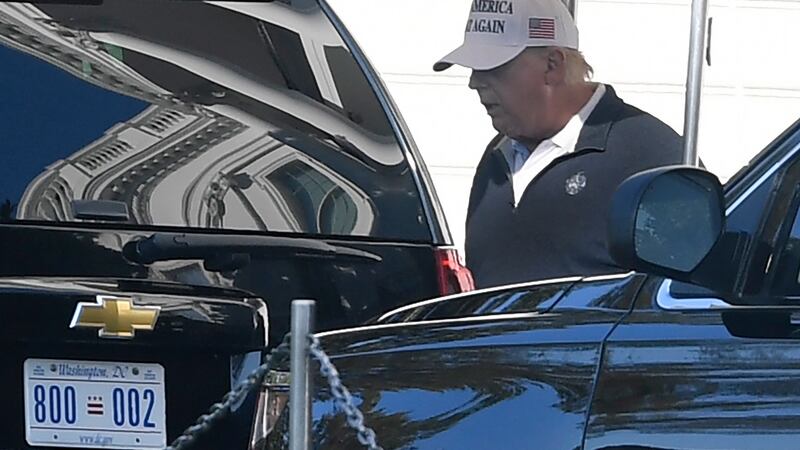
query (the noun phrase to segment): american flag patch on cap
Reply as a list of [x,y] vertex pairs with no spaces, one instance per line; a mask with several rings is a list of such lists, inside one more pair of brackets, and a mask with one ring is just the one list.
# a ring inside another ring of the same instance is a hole
[[529,19],[529,38],[544,39],[555,39],[555,19],[553,18],[533,17]]

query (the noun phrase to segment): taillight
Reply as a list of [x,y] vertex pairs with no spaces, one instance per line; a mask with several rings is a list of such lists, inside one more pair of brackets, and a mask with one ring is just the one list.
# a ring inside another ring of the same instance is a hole
[[251,434],[249,450],[264,450],[268,448],[267,440],[286,409],[289,397],[289,372],[270,371],[267,375],[262,385],[255,417]]
[[474,290],[475,288],[471,272],[464,264],[459,255],[457,249],[451,248],[439,248],[435,250],[435,254],[438,276],[439,293],[442,295],[447,295]]

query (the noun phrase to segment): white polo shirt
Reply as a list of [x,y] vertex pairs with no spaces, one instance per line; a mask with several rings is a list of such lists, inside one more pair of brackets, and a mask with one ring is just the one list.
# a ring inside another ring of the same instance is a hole
[[574,152],[583,125],[606,92],[605,86],[600,82],[592,96],[577,114],[573,116],[565,126],[554,136],[541,142],[531,154],[526,146],[515,140],[511,140],[512,152],[503,152],[511,170],[515,206],[518,204],[526,188],[536,177],[540,173],[558,158]]

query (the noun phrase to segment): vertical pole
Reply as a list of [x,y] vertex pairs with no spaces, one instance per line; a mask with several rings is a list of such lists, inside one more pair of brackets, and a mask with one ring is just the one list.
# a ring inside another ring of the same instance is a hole
[[687,75],[684,124],[684,164],[695,166],[699,165],[697,146],[697,141],[699,122],[701,93],[702,87],[703,57],[704,57],[708,4],[708,0],[692,0],[690,39],[690,46]]
[[577,1],[579,0],[564,0],[566,5],[574,20],[577,24]]
[[313,331],[313,319],[315,302],[311,300],[294,300],[292,304],[291,325],[291,352],[290,369],[291,373],[290,388],[290,433],[289,440],[290,450],[309,450],[311,446],[311,388],[310,365],[309,336]]

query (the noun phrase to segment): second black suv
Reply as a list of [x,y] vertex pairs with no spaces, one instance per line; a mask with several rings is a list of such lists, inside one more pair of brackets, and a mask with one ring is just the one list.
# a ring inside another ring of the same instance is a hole
[[[0,447],[69,446],[116,448],[157,448],[167,443],[260,361],[260,352],[281,339],[288,327],[290,301],[300,297],[317,299],[317,323],[320,330],[358,324],[400,305],[425,298],[472,289],[471,276],[459,261],[425,166],[383,85],[330,9],[314,0],[206,3],[159,0],[108,0],[94,4],[0,3],[0,85],[4,94],[0,114],[3,163],[0,167],[0,294],[7,323],[1,342],[15,350],[4,354],[1,369],[8,414],[17,418],[0,424]],[[253,409],[243,408],[221,429],[226,449],[245,444]]]

